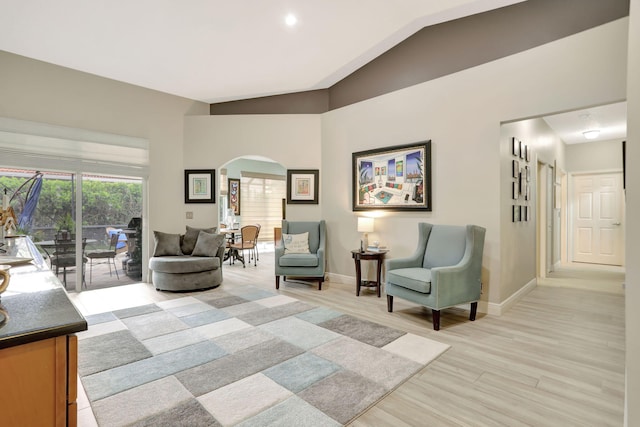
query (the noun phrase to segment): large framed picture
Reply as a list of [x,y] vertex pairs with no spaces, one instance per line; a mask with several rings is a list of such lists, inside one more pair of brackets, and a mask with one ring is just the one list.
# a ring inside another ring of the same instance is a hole
[[353,211],[365,210],[431,211],[431,140],[352,153],[352,189]]
[[198,170],[185,170],[184,180],[185,190],[185,203],[215,203],[215,170],[196,169]]
[[234,215],[239,216],[241,212],[240,207],[240,179],[228,178],[228,205],[230,209],[233,209]]
[[318,204],[319,178],[319,170],[287,170],[287,204]]

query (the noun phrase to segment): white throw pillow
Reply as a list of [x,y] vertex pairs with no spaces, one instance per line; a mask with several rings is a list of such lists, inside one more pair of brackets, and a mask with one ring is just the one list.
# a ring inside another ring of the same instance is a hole
[[283,234],[283,238],[285,251],[284,252],[285,254],[302,253],[310,253],[308,241],[308,232],[300,234]]

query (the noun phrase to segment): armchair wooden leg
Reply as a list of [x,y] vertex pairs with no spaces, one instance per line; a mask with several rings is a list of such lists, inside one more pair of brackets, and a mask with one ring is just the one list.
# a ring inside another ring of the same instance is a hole
[[393,310],[393,296],[391,295],[387,295],[387,306],[388,312],[392,312]]
[[436,331],[440,329],[440,310],[432,310],[433,323],[433,327]]
[[320,278],[319,281],[319,291],[323,290],[322,289],[323,278]]
[[279,289],[280,283],[280,276],[277,276],[276,274],[276,289]]
[[475,321],[477,312],[478,301],[471,303],[471,307],[469,319],[472,321]]

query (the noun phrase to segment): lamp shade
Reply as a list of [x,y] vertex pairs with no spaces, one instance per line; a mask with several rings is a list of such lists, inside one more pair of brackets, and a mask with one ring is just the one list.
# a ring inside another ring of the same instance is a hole
[[374,231],[374,220],[373,218],[363,217],[358,217],[357,228],[358,232],[363,232],[365,233]]

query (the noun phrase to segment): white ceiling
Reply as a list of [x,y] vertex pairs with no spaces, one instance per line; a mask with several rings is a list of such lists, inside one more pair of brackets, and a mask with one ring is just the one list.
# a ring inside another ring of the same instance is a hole
[[[340,80],[423,27],[520,2],[521,0],[189,0],[0,0],[0,49],[9,52],[155,90],[209,103],[326,88]],[[284,19],[289,12],[298,17],[298,25],[292,28],[285,26]]]
[[[182,2],[168,0],[0,0],[0,50],[179,96],[210,103],[327,88],[424,27],[516,3],[524,0],[192,0]],[[551,116],[544,118],[566,143],[586,142],[581,134],[586,125],[579,115],[588,112],[604,130],[598,140],[626,137],[626,103]],[[292,28],[284,24],[285,16],[290,13],[297,15],[298,25]]]
[[[567,144],[572,144],[622,139],[626,138],[627,122],[627,102],[621,102],[612,104],[547,116],[543,118],[546,122],[563,141]],[[583,132],[592,129],[600,129],[600,134],[596,139],[588,140],[584,137]]]

